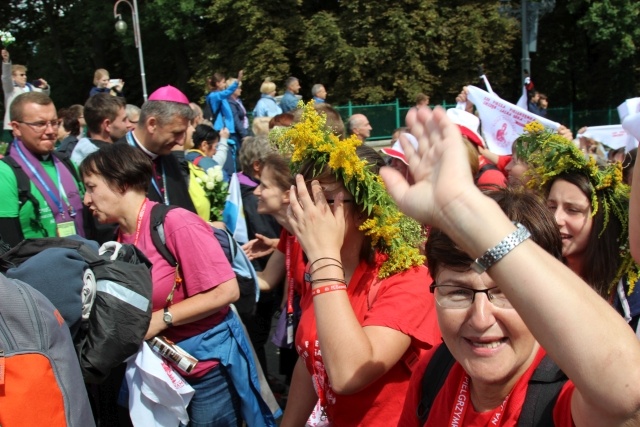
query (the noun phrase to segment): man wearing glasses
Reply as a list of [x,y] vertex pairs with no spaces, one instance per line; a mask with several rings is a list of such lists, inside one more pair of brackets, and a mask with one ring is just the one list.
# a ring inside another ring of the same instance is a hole
[[50,97],[41,92],[30,92],[18,95],[13,101],[10,108],[10,122],[15,138],[10,147],[9,152],[0,165],[0,234],[7,243],[14,245],[18,243],[24,238],[33,238],[77,235],[85,236],[82,197],[82,187],[78,180],[76,170],[68,159],[61,160],[54,151],[59,123],[55,106]]
[[9,116],[10,106],[14,99],[20,94],[33,91],[42,92],[48,95],[50,94],[50,88],[47,82],[41,78],[31,83],[27,83],[27,68],[23,65],[12,65],[9,53],[6,49],[2,49],[1,53],[2,59],[2,74],[1,78],[4,95],[5,114],[4,118],[3,127],[2,141],[9,143],[13,140],[12,129]]

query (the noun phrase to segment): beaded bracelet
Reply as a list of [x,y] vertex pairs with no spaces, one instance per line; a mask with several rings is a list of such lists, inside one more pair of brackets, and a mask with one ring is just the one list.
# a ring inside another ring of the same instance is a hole
[[318,295],[330,292],[341,290],[347,290],[347,285],[343,283],[341,283],[337,284],[329,285],[317,288],[312,290],[312,296],[314,297]]

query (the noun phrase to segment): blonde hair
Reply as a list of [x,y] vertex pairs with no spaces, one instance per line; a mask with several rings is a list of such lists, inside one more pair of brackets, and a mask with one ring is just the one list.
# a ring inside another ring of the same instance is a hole
[[100,80],[105,77],[109,78],[109,72],[105,69],[100,68],[102,69],[98,69],[94,72],[94,76],[93,83],[97,86]]
[[22,72],[26,74],[27,70],[27,69],[24,65],[20,65],[16,64],[17,65],[12,65],[11,70],[12,68],[12,75]]
[[276,87],[275,83],[272,82],[270,78],[266,78],[268,79],[265,79],[260,88],[260,92],[263,94],[268,94],[276,91]]
[[[228,88],[232,84],[237,81],[237,78],[230,78],[226,80],[226,84]],[[238,86],[239,88],[242,87],[242,82],[240,82]]]

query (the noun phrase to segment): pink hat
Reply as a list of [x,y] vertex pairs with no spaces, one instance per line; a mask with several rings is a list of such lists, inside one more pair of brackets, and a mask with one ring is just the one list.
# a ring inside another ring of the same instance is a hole
[[172,86],[168,85],[158,89],[151,94],[148,98],[149,101],[161,101],[174,102],[189,105],[189,101],[187,97],[179,90]]
[[461,133],[469,139],[473,143],[481,147],[486,147],[484,140],[478,132],[480,121],[478,117],[461,109],[452,108],[446,111],[447,115],[451,121],[459,127]]
[[[388,156],[395,158],[400,160],[407,165],[409,165],[405,157],[400,141],[398,139],[391,148],[383,148],[379,151],[381,151]],[[419,149],[418,148],[418,142],[415,137],[411,134],[407,133],[402,133],[411,144],[415,150]]]

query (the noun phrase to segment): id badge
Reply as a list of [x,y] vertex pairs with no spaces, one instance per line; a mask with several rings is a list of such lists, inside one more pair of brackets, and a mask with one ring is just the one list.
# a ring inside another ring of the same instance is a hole
[[288,315],[287,318],[287,344],[292,344],[294,340],[294,336],[293,338],[294,332],[293,319],[293,315]]
[[56,224],[57,233],[58,237],[66,237],[71,236],[77,234],[74,221],[67,221],[69,222],[65,222]]

